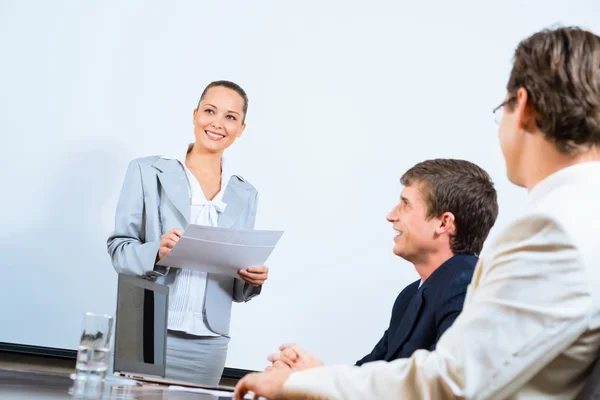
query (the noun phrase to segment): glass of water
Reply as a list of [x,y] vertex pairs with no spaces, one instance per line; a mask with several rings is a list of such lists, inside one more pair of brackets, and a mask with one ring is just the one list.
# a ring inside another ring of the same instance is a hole
[[95,314],[89,312],[84,315],[83,330],[78,349],[76,368],[76,379],[81,380],[103,380],[106,376],[110,355],[111,333],[112,333],[113,317],[106,315]]

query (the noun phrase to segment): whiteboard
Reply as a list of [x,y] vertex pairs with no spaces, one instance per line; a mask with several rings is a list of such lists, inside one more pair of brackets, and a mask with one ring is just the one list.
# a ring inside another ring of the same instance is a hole
[[47,1],[1,0],[0,5],[0,130],[5,150],[2,157],[1,240],[0,341],[75,350],[84,311],[112,313],[115,306],[116,276],[106,252],[106,239],[113,228],[114,211],[128,162],[135,157],[159,154],[179,156],[193,138],[192,113],[202,89],[212,80],[228,79],[239,83],[249,94],[248,128],[240,140],[225,154],[230,167],[260,190],[257,229],[280,229],[286,232],[268,262],[272,272],[262,294],[248,303],[234,305],[227,367],[260,370],[267,365],[266,357],[285,341],[297,343],[327,363],[352,363],[369,352],[385,330],[396,295],[418,277],[410,264],[391,254],[393,231],[384,218],[399,198],[401,174],[417,162],[434,157],[464,158],[480,165],[492,175],[499,193],[500,214],[491,238],[517,213],[526,193],[507,182],[491,110],[503,100],[513,52],[519,40],[554,23],[575,24],[600,32],[600,3],[592,0],[564,1],[391,1],[200,1]]

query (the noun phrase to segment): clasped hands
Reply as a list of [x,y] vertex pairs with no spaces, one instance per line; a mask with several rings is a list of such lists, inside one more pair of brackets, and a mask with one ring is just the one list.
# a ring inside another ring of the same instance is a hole
[[272,354],[267,358],[272,364],[266,368],[265,371],[271,371],[275,369],[286,369],[292,371],[300,371],[312,368],[319,367],[324,365],[321,361],[315,358],[294,344],[285,344],[279,347],[280,352]]
[[[247,283],[253,286],[261,286],[268,278],[269,267],[263,266],[257,266],[255,267],[251,267],[239,270],[238,273],[239,277]],[[182,233],[179,229],[175,228],[164,233],[161,238],[159,251],[157,255],[157,261],[161,259],[169,253],[182,236]]]
[[261,373],[252,373],[247,375],[239,381],[236,387],[234,395],[234,400],[241,400],[249,391],[254,393],[254,400],[263,397],[273,400],[304,398],[300,393],[297,397],[292,393],[284,393],[284,385],[289,375],[295,372],[318,367],[324,365],[321,361],[313,357],[294,344],[285,344],[280,347],[280,352],[271,355],[267,358],[272,364],[266,368],[265,372]]

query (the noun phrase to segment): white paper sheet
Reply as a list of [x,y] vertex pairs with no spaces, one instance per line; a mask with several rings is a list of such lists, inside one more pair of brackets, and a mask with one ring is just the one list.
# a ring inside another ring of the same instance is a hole
[[[233,392],[210,389],[195,388],[179,386],[169,386],[169,390],[178,391],[182,391],[189,392],[206,394],[215,396],[218,398],[233,398]],[[252,400],[254,397],[252,393],[249,393],[244,396],[244,399],[248,399]],[[260,399],[264,399],[261,396]]]
[[169,390],[177,391],[181,391],[197,393],[207,394],[215,396],[220,397],[232,398],[234,393],[233,392],[210,389],[195,388],[180,386],[169,386]]
[[157,263],[158,265],[177,268],[192,269],[212,273],[238,277],[238,270],[253,266],[260,266],[265,265],[268,258],[282,235],[284,231],[250,230],[245,230],[195,225],[191,224],[184,232],[182,236],[170,252]]

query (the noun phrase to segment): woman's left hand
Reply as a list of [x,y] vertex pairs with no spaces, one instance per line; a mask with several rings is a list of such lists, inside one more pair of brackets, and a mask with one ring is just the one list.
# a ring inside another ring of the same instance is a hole
[[259,286],[263,285],[268,278],[268,274],[269,268],[265,266],[259,267],[250,267],[246,269],[239,270],[238,274],[242,280],[251,285],[255,286]]

